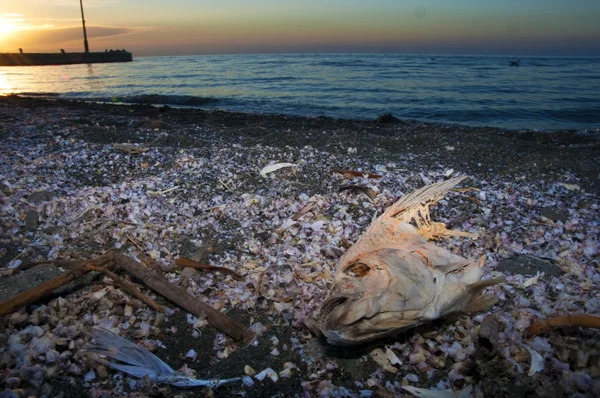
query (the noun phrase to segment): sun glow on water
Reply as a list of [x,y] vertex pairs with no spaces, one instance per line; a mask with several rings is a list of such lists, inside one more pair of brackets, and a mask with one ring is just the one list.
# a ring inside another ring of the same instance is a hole
[[14,90],[12,85],[9,81],[5,74],[0,73],[0,95],[4,95],[12,93]]

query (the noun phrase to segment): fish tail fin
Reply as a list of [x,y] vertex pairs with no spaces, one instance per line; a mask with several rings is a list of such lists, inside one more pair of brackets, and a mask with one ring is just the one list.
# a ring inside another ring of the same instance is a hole
[[481,311],[489,308],[494,305],[498,302],[498,298],[491,294],[485,294],[481,292],[485,288],[505,281],[505,277],[498,277],[490,279],[478,281],[468,286],[469,291],[473,294],[472,298],[466,306],[464,310],[466,313]]
[[497,303],[499,299],[495,296],[490,294],[482,294],[480,293],[473,297],[472,298],[467,305],[464,310],[464,312],[468,313],[482,311],[487,309],[491,307]]
[[447,230],[442,223],[431,223],[429,208],[436,203],[451,189],[466,178],[466,176],[458,177],[425,186],[406,195],[400,199],[394,204],[387,209],[380,219],[387,218],[393,218],[408,223],[414,220],[416,224],[419,234],[426,239],[438,238],[442,236],[472,236],[469,234]]

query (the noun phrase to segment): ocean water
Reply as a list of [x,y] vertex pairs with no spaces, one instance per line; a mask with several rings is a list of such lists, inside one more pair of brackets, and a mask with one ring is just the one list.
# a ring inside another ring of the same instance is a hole
[[232,55],[153,57],[135,57],[133,63],[54,66],[0,67],[0,94],[23,93],[96,101],[126,103],[146,103],[271,114],[282,114],[357,119],[373,119],[388,112],[401,119],[478,126],[494,126],[512,129],[533,129],[544,130],[567,129],[599,131],[600,127],[600,57],[522,57],[519,67],[509,66],[510,57],[490,56],[412,55],[388,54],[284,54],[280,55]]

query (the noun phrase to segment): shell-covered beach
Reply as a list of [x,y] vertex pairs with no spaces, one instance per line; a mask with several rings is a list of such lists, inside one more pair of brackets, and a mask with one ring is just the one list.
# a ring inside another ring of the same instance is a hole
[[[571,314],[600,315],[599,223],[600,139],[596,131],[518,131],[399,121],[388,117],[367,121],[248,114],[137,105],[113,105],[8,96],[0,98],[0,302],[64,272],[59,263],[30,264],[47,260],[87,260],[112,250],[134,258],[142,253],[156,261],[169,281],[254,330],[259,338],[246,348],[138,283],[139,290],[175,312],[157,313],[123,291],[107,276],[92,274],[38,302],[0,319],[0,387],[17,396],[198,396],[395,396],[410,395],[406,386],[483,396],[595,396],[600,389],[600,347],[598,329],[569,326],[529,337],[526,332],[536,320]],[[489,311],[438,321],[381,343],[335,349],[311,334],[304,324],[325,298],[339,257],[353,244],[375,218],[399,198],[424,185],[463,175],[469,178],[432,209],[432,218],[456,230],[478,234],[478,239],[450,238],[437,243],[466,258],[485,257],[486,278],[506,276],[506,282],[488,289],[500,299]],[[173,368],[200,379],[244,377],[210,392],[157,385],[122,374],[88,359],[87,351],[93,326],[106,328],[147,348]],[[499,323],[493,356],[482,355],[478,334],[485,315],[492,314]],[[182,257],[230,269],[244,277],[175,266],[175,259]],[[286,162],[294,165],[260,175],[266,165]],[[133,154],[113,144],[131,144],[145,151]],[[357,171],[356,175],[335,170]]]

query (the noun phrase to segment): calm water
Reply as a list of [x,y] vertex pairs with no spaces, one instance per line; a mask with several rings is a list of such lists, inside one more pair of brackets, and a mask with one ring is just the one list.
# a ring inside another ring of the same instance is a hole
[[135,58],[134,63],[57,66],[0,67],[0,93],[45,93],[69,98],[121,102],[142,102],[261,113],[277,113],[312,116],[324,115],[338,118],[373,119],[382,113],[391,113],[398,118],[482,126],[497,126],[515,129],[530,128],[545,130],[566,128],[596,130],[600,128],[600,58],[527,57],[521,59],[520,67],[508,66],[509,57],[487,56],[450,56],[375,54],[298,54],[294,55],[232,55]]

